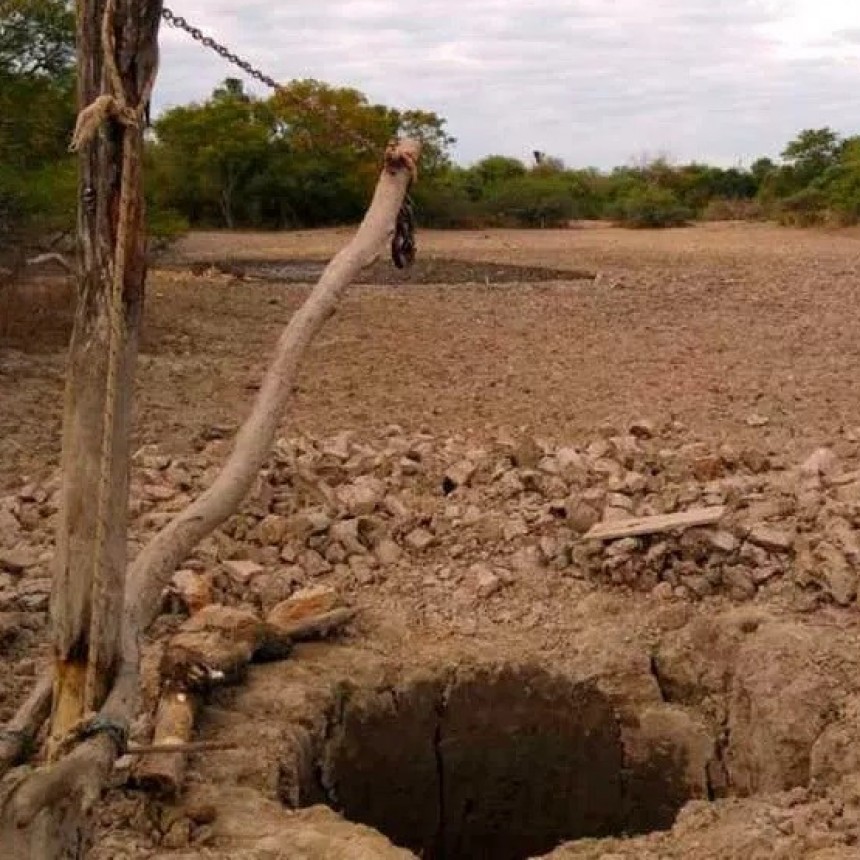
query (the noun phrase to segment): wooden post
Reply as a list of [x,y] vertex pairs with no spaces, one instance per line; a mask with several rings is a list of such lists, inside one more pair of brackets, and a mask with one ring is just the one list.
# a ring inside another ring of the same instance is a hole
[[[60,740],[84,715],[87,665],[94,664],[96,681],[89,705],[99,707],[112,684],[117,664],[125,578],[130,419],[138,337],[144,294],[146,244],[141,170],[143,127],[121,121],[112,112],[80,152],[78,229],[80,277],[77,308],[68,361],[63,432],[63,480],[51,605],[56,660],[51,735]],[[115,93],[109,80],[102,29],[108,0],[79,0],[77,7],[78,106],[81,111],[105,93],[125,100],[127,106],[134,109],[155,73],[162,0],[114,0],[112,23],[116,65],[123,92]],[[117,262],[124,273],[121,301],[121,326],[112,325],[110,313]],[[109,454],[110,475],[101,516],[99,498],[105,440]],[[100,564],[104,583],[96,598],[97,625],[93,628],[93,575]],[[107,410],[111,336],[116,356],[112,377],[117,392]],[[125,230],[119,231],[122,198],[125,206]],[[91,641],[91,628],[98,631],[97,642]],[[120,232],[126,236],[122,248],[118,241]]]

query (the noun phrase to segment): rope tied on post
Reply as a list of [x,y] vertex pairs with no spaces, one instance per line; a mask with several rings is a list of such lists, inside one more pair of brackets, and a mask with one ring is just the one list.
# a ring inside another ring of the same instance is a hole
[[77,152],[92,141],[100,128],[111,118],[129,128],[136,129],[140,127],[149,103],[154,83],[154,75],[150,76],[142,90],[139,101],[135,107],[129,106],[116,60],[116,43],[114,29],[114,22],[116,10],[116,0],[108,0],[105,10],[102,28],[102,38],[108,82],[111,92],[101,94],[94,101],[79,112],[69,149],[73,152]]
[[139,138],[155,80],[154,71],[143,85],[137,105],[130,106],[118,67],[115,31],[116,0],[108,0],[105,8],[101,32],[108,92],[103,93],[79,112],[70,147],[71,151],[79,151],[94,141],[99,130],[110,119],[124,126],[119,202],[113,253],[108,269],[111,280],[109,304],[109,339],[102,425],[102,441],[99,474],[98,510],[91,586],[90,623],[84,696],[85,712],[98,711],[101,696],[99,675],[105,668],[101,661],[109,661],[112,644],[103,642],[102,629],[107,606],[107,544],[114,448],[114,423],[119,397],[118,393],[120,365],[127,340],[123,301],[134,205],[134,178],[141,168]]

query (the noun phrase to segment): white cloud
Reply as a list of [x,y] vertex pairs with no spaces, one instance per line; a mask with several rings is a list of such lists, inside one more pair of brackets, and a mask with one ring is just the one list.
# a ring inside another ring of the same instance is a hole
[[[458,138],[457,157],[467,162],[492,152],[527,157],[535,147],[561,156],[572,165],[612,166],[643,152],[667,151],[678,159],[708,159],[725,163],[777,152],[802,127],[831,125],[845,132],[857,131],[854,98],[860,66],[860,4],[855,0],[591,0],[438,0],[431,4],[407,0],[318,0],[312,4],[214,0],[173,0],[182,4],[174,10],[280,81],[306,76],[361,89],[373,100],[399,106],[433,109],[448,119],[450,131]],[[224,78],[238,72],[179,32],[164,27],[156,109],[204,97]],[[254,92],[266,92],[262,85],[249,85]]]

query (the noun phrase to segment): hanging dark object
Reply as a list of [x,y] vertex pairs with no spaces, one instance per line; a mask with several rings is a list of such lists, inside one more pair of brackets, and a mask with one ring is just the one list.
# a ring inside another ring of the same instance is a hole
[[396,218],[394,235],[392,240],[391,253],[393,263],[399,269],[405,269],[413,264],[416,254],[414,204],[411,197],[407,194]]

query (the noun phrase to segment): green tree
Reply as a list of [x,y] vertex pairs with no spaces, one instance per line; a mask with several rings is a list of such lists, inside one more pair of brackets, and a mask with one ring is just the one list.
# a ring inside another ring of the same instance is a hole
[[829,127],[801,131],[799,135],[787,145],[782,154],[783,160],[793,168],[795,181],[799,187],[804,187],[838,162],[841,145],[840,136]]
[[273,132],[274,117],[266,104],[247,95],[240,81],[228,78],[205,104],[174,108],[163,115],[154,125],[156,141],[150,152],[150,163],[153,169],[154,196],[159,203],[182,212],[192,221],[204,222],[217,220],[230,229],[237,225],[242,208],[247,205],[246,193],[257,172],[263,168]]
[[66,150],[74,122],[73,89],[74,21],[70,4],[64,0],[10,0],[0,22],[0,244],[6,252],[18,250],[32,238],[44,232],[70,229],[74,222],[75,176],[74,160]]

